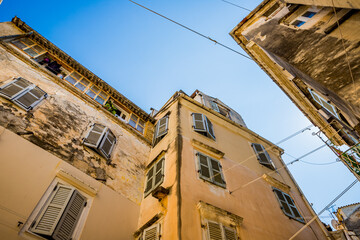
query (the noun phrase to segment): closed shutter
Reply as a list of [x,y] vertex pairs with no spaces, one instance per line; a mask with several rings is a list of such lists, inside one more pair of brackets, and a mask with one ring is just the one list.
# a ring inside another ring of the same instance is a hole
[[35,87],[31,89],[20,95],[14,99],[14,103],[15,102],[21,106],[28,110],[29,109],[33,108],[38,102],[46,96],[46,94],[44,91],[37,87]]
[[160,224],[156,224],[144,230],[144,235],[143,239],[146,240],[159,240],[160,238],[159,239],[160,231]]
[[84,140],[84,144],[88,146],[97,148],[99,145],[101,140],[106,132],[107,128],[106,127],[99,124],[94,124],[91,129],[87,136]]
[[155,170],[154,187],[152,188],[155,188],[160,185],[163,181],[164,171],[164,158],[162,158],[158,163],[157,162],[155,166]]
[[209,240],[223,240],[221,226],[219,223],[215,223],[215,222],[208,221],[208,232]]
[[57,186],[49,200],[38,217],[34,225],[31,230],[33,232],[38,234],[50,236],[53,234],[54,230],[62,215],[75,189],[69,186],[57,185]]
[[17,78],[17,79],[8,84],[3,87],[0,87],[0,94],[10,99],[14,98],[17,95],[22,92],[28,87],[32,85],[31,83],[26,80],[22,78]]
[[221,169],[221,165],[220,165],[219,161],[218,161],[214,159],[209,159],[211,163],[212,177],[213,182],[219,185],[224,186],[225,186],[225,181],[224,181]]
[[193,122],[194,126],[193,126],[195,131],[203,132],[207,132],[206,129],[206,125],[204,119],[205,121],[203,114],[198,113],[194,113],[192,114],[193,116]]
[[285,196],[286,201],[288,204],[294,218],[299,221],[304,221],[302,217],[298,211],[293,200],[292,199],[288,194],[284,193],[283,192],[284,198]]
[[114,134],[108,129],[100,144],[99,149],[103,155],[107,158],[110,158],[111,153],[114,146],[116,142],[116,138]]
[[234,240],[238,239],[236,237],[236,230],[232,228],[224,227],[223,227],[225,238],[225,240]]
[[168,130],[168,116],[165,117],[159,120],[158,124],[159,126],[158,125],[157,137],[160,137],[166,134]]
[[61,218],[54,232],[53,237],[54,240],[70,240],[75,229],[77,223],[80,217],[84,207],[85,206],[86,198],[80,194],[77,190],[74,190],[74,192]]
[[213,125],[209,119],[205,116],[206,121],[207,129],[208,134],[214,139],[215,139],[214,131],[213,129]]
[[153,185],[154,172],[155,166],[151,167],[153,168],[150,168],[147,174],[147,179],[145,191],[145,195],[147,195],[150,191],[152,189]]
[[198,153],[197,156],[198,156],[199,164],[199,169],[200,177],[206,180],[210,180],[211,182],[210,168],[207,157],[205,156],[200,153]]
[[279,190],[278,189],[274,189],[274,191],[276,195],[281,206],[281,208],[285,214],[291,217],[293,216],[291,215],[293,215],[289,205],[288,204],[283,193]]
[[255,152],[260,163],[269,167],[272,169],[274,169],[274,167],[270,158],[267,152],[261,144],[253,143],[252,146]]

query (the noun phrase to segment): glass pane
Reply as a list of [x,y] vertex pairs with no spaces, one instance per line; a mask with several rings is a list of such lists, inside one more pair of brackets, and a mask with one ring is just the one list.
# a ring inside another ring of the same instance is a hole
[[304,24],[306,23],[303,21],[297,20],[293,22],[292,25],[299,27],[303,25]]
[[34,42],[31,40],[27,38],[22,38],[21,41],[22,42],[28,46],[34,45]]
[[41,46],[36,45],[33,47],[31,48],[40,54],[46,51],[40,47]]
[[310,18],[313,17],[316,13],[316,12],[307,11],[306,13],[301,16],[306,17]]
[[82,84],[86,86],[87,86],[91,83],[86,79],[84,77],[81,81]]
[[139,121],[138,120],[138,117],[136,115],[132,114],[131,117],[131,119],[135,122]]
[[86,88],[86,86],[85,86],[79,82],[74,86],[77,87],[79,90],[84,91]]
[[284,212],[287,213],[287,214],[292,216],[292,213],[289,207],[285,202],[281,202]]
[[295,218],[299,218],[300,221],[301,217],[299,213],[295,207],[291,207],[292,210],[294,214]]
[[81,80],[81,75],[77,74],[79,73],[74,72],[70,74],[72,75],[71,76],[74,78],[79,80],[80,78]]
[[66,79],[69,83],[74,84],[76,83],[76,79],[75,79],[70,75],[66,77],[65,76],[65,81]]
[[25,44],[18,40],[16,41],[11,42],[16,46],[22,49],[28,46],[25,45]]
[[94,85],[90,88],[96,93],[97,93],[101,90],[99,88]]
[[101,97],[105,99],[109,96],[104,92],[103,91],[98,95]]
[[140,119],[139,122],[139,126],[140,124],[143,128],[145,124],[145,122],[144,121]]
[[102,105],[104,104],[105,100],[99,97],[98,98],[97,96],[95,100]]
[[94,98],[96,95],[93,91],[89,89],[86,93],[86,94],[92,98]]
[[144,128],[139,125],[135,128],[140,132],[143,133],[144,129]]
[[134,122],[131,118],[129,121],[129,125],[135,128],[136,126],[136,122]]
[[279,199],[282,201],[285,201],[285,197],[284,199],[282,192],[280,192],[280,191],[275,189],[274,191]]
[[30,48],[28,49],[23,50],[28,54],[33,57],[38,55],[39,54],[32,49]]
[[291,198],[287,195],[285,195],[285,197],[287,201],[290,205],[294,205],[294,204]]

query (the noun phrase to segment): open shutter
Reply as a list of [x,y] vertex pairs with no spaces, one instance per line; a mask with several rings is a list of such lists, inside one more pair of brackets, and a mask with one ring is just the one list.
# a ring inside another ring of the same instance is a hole
[[225,181],[224,181],[222,173],[221,168],[220,162],[214,159],[210,159],[212,175],[212,181],[216,184],[223,186],[225,186]]
[[272,169],[274,169],[274,167],[270,158],[267,152],[261,144],[253,143],[252,146],[255,152],[260,163],[269,167]]
[[146,240],[159,240],[160,238],[159,239],[160,233],[160,224],[156,224],[152,226],[151,226],[148,228],[144,230],[144,235],[143,239]]
[[84,207],[85,206],[86,198],[80,194],[77,190],[74,190],[74,192],[61,218],[54,232],[53,237],[54,240],[70,240],[75,229],[77,223],[80,217]]
[[99,124],[94,124],[88,134],[85,138],[84,141],[84,145],[85,145],[96,148],[99,146],[101,140],[106,132],[107,128],[106,127]]
[[207,132],[206,127],[205,121],[203,120],[205,120],[203,114],[197,113],[192,113],[193,117],[193,124],[194,124],[193,126],[195,131],[203,132]]
[[214,139],[215,139],[214,131],[213,129],[213,125],[209,119],[205,116],[206,123],[207,129],[208,134]]
[[157,142],[157,137],[158,133],[159,121],[155,126],[154,132],[153,143],[153,147]]
[[26,80],[22,78],[17,78],[17,79],[8,84],[7,84],[2,87],[0,87],[0,94],[10,99],[14,98],[17,95],[22,92],[28,87],[32,85],[31,83]]
[[147,195],[152,188],[153,186],[153,181],[155,168],[155,164],[154,166],[150,168],[147,174],[147,179],[145,191],[145,195]]
[[154,167],[155,172],[154,187],[152,188],[155,188],[160,185],[163,181],[164,177],[163,179],[164,173],[164,159],[163,157],[160,161],[155,164],[155,169]]
[[303,222],[304,221],[302,217],[298,211],[293,200],[292,199],[288,194],[284,193],[283,194],[289,207],[292,212],[293,217],[297,220]]
[[100,144],[99,149],[103,155],[107,158],[110,158],[111,153],[116,142],[116,138],[114,134],[108,129]]
[[44,91],[37,87],[35,87],[31,89],[22,94],[21,94],[14,99],[14,103],[15,102],[26,109],[27,110],[32,108],[46,96],[46,94]]
[[209,240],[223,240],[221,226],[219,223],[215,223],[215,222],[208,221],[208,234]]
[[234,240],[238,239],[235,237],[237,236],[236,234],[236,230],[232,228],[224,227],[223,227],[225,238],[225,240]]
[[212,101],[210,101],[211,108],[216,111],[219,112],[220,112],[219,109],[218,104],[216,102]]
[[283,194],[280,190],[274,189],[274,191],[276,195],[281,206],[281,208],[285,214],[291,217],[292,215],[292,213],[288,204]]
[[206,180],[210,180],[211,182],[210,167],[208,162],[208,158],[200,153],[198,153],[197,156],[198,156],[199,164],[199,169],[200,177]]
[[157,138],[162,136],[166,134],[168,130],[168,116],[165,117],[159,120],[158,125],[159,125],[158,127],[157,136],[156,136]]
[[31,231],[38,234],[50,236],[53,234],[54,230],[60,219],[75,189],[69,186],[57,185],[52,196],[44,207],[40,215],[38,216],[34,226],[32,227]]

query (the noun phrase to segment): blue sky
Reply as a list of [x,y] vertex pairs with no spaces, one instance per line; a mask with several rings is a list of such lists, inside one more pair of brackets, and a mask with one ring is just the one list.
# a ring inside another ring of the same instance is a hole
[[[159,109],[171,96],[176,91],[181,89],[189,94],[198,89],[210,95],[218,98],[241,114],[249,128],[274,143],[311,124],[306,118],[266,74],[252,61],[219,46],[195,34],[157,16],[127,1],[105,0],[72,1],[68,0],[54,2],[15,0],[4,0],[0,7],[0,22],[9,21],[16,15],[41,34],[107,82],[147,112],[152,107]],[[228,34],[249,12],[219,0],[175,1],[153,0],[138,0],[144,5],[200,32],[234,49],[244,52]],[[317,213],[352,182],[355,178],[340,162],[327,165],[315,165],[298,162],[288,167]],[[317,130],[312,129],[279,145],[290,155],[299,157],[321,145],[321,141],[311,133]],[[335,162],[336,156],[328,149],[324,148],[302,160],[317,164]],[[337,207],[360,201],[360,184],[358,183],[336,203]],[[261,1],[231,0],[235,3],[249,9],[255,8]],[[329,215],[326,211],[322,216],[322,221],[330,222]],[[287,155],[283,155],[284,162],[289,162],[294,159]]]

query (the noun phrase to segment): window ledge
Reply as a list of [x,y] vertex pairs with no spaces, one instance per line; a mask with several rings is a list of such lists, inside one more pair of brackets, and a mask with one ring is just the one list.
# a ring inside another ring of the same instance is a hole
[[287,185],[279,181],[272,177],[267,174],[263,174],[262,177],[264,180],[272,186],[279,189],[284,192],[288,194],[290,193],[290,188],[291,190],[290,186]]
[[217,149],[210,146],[195,139],[192,139],[191,142],[195,147],[199,148],[203,151],[207,153],[209,153],[219,159],[223,158],[223,157],[225,153]]

